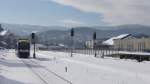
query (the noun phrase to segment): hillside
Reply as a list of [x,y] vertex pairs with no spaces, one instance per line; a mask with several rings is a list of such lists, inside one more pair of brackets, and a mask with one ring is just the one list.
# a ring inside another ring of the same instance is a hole
[[25,25],[17,24],[10,24],[2,23],[2,27],[5,29],[9,30],[10,31],[16,35],[21,36],[25,36],[30,34],[34,31],[38,32],[42,32],[47,31],[51,29],[66,29],[64,27],[56,26],[50,26],[52,27],[46,26],[33,25],[29,25],[23,24]]
[[0,47],[9,48],[15,48],[16,42],[16,36],[12,33],[4,29],[3,28],[0,24]]
[[[129,25],[112,26],[107,26],[89,27],[75,27],[75,35],[74,40],[75,38],[75,44],[77,44],[79,46],[84,45],[83,43],[88,40],[91,40],[92,38],[93,32],[96,31],[97,33],[97,38],[100,39],[108,38],[122,34],[131,34],[135,35],[140,34],[144,34],[150,36],[150,27],[148,26],[141,25],[135,24],[127,24]],[[10,24],[2,24],[2,27],[7,30],[8,30],[18,36],[29,36],[33,31],[37,31],[37,35],[41,43],[47,43],[51,44],[56,43],[63,43],[69,45],[70,41],[70,35],[69,37],[70,31],[71,30],[65,27],[57,26],[44,26],[32,25],[28,25]]]
[[[91,40],[92,38],[93,32],[96,31],[97,33],[97,38],[99,39],[108,38],[122,34],[134,34],[132,35],[144,34],[150,36],[150,27],[141,25],[121,25],[123,26],[109,27],[104,27],[106,28],[105,30],[100,27],[92,27],[94,28],[88,27],[79,27],[75,28],[75,37],[74,37],[76,42],[79,43],[81,43],[87,40]],[[51,43],[56,42],[68,43],[69,39],[70,30],[60,30],[54,29],[56,30],[50,30],[43,32],[40,33],[39,31],[38,36],[42,42],[46,42],[47,41]],[[113,29],[110,28],[115,28]]]

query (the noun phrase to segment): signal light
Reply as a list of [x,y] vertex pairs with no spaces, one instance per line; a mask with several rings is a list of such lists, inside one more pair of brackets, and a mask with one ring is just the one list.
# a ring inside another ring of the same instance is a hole
[[71,32],[71,37],[75,36],[74,35],[74,29],[72,27]]
[[94,40],[96,40],[96,32],[94,32],[93,37]]
[[32,39],[35,39],[35,33],[32,33]]

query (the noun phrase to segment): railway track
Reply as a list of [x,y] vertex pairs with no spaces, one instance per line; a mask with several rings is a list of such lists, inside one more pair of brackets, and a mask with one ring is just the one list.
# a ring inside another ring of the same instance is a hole
[[31,65],[24,60],[21,60],[32,72],[33,73],[41,80],[43,80],[41,81],[45,84],[49,84],[40,74],[39,76],[40,73],[34,70]]
[[40,64],[35,61],[31,59],[21,59],[21,60],[34,74],[45,84],[74,84],[72,82],[68,80],[56,73],[49,69],[45,67],[40,65]]

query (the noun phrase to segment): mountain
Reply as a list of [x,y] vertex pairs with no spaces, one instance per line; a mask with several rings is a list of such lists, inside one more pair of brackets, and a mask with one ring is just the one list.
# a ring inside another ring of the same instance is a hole
[[[37,35],[40,43],[47,43],[52,44],[63,43],[69,45],[70,45],[70,29],[65,28],[67,27],[55,26],[44,26],[32,25],[28,25],[10,24],[2,24],[3,29],[0,29],[1,30],[3,30],[4,29],[9,31],[18,36],[29,36],[32,32],[33,31],[37,31]],[[97,32],[97,38],[100,39],[108,38],[122,34],[131,34],[135,35],[140,34],[144,34],[150,36],[150,26],[141,25],[135,24],[126,24],[128,25],[112,26],[106,26],[88,27],[75,27],[75,35],[74,40],[75,38],[75,44],[78,44],[80,46],[79,44],[85,45],[82,43],[88,40],[91,40],[93,36],[92,36],[95,31]]]
[[0,23],[0,47],[9,48],[15,48],[16,42],[16,36],[12,33],[7,30],[3,29]]
[[0,32],[4,30],[1,25],[0,23]]
[[[97,34],[97,37],[100,38],[107,38],[121,34],[127,33],[128,34],[134,34],[132,35],[139,34],[145,34],[149,36],[150,36],[150,27],[148,26],[139,25],[135,24],[137,25],[124,25],[113,27],[115,26],[111,27],[78,27],[74,28],[75,30],[75,36],[77,37],[81,37],[83,39],[92,39],[92,35],[94,31],[95,32],[96,30]],[[39,36],[40,35],[46,36],[52,38],[61,37],[68,36],[70,32],[70,30],[60,30],[54,29],[56,30],[50,30],[43,32],[39,32]]]
[[[77,34],[75,35],[81,34],[85,34],[85,33],[87,34],[88,32],[88,36],[90,34],[91,36],[91,32],[96,31],[97,31],[98,35],[99,35],[98,37],[100,38],[109,37],[120,34],[125,33],[138,34],[143,33],[149,35],[150,35],[149,31],[150,29],[150,27],[148,26],[141,25],[135,24],[128,24],[128,25],[112,26],[106,26],[90,27],[77,27],[74,29],[78,32],[76,32]],[[59,32],[57,31],[61,32],[68,31],[66,27],[56,26],[47,26],[31,25],[26,25],[14,24],[10,24],[2,23],[2,27],[7,30],[8,30],[16,35],[20,36],[24,36],[29,35],[34,31],[41,33],[44,32],[49,32],[53,34],[53,32],[56,32],[54,31]]]
[[107,27],[102,27],[104,28],[100,27],[96,27],[96,29],[104,29],[100,31],[98,31],[96,32],[100,35],[98,37],[102,38],[107,37],[108,38],[109,37],[116,36],[120,34],[131,34],[135,35],[140,34],[145,34],[149,36],[150,36],[150,31],[149,33],[150,29],[150,26],[147,26],[135,24],[130,24],[126,25],[115,26],[109,27],[111,26]]
[[40,32],[46,31],[52,29],[57,29],[61,30],[66,29],[65,27],[55,26],[45,26],[33,25],[29,25],[23,24],[25,25],[17,24],[10,24],[2,23],[2,27],[5,29],[10,31],[16,35],[21,36],[25,36],[31,34],[33,31]]
[[[82,43],[88,40],[91,40],[92,38],[93,32],[97,31],[97,38],[100,39],[108,38],[122,34],[134,34],[132,35],[144,34],[150,36],[150,27],[148,26],[140,25],[134,24],[136,25],[126,25],[114,26],[110,27],[112,26],[106,27],[76,27],[75,30],[75,35],[74,40],[75,38],[75,43],[79,43],[83,45],[85,45]],[[40,40],[40,41],[44,43],[44,42],[55,43],[60,43],[69,44],[70,40],[70,35],[69,37],[70,31],[71,30],[60,30],[54,29],[56,30],[49,30],[44,32],[40,32],[38,33],[38,37]]]

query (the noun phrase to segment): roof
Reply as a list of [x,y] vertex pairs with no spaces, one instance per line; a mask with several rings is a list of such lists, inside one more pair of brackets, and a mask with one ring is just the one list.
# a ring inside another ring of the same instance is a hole
[[127,37],[131,34],[121,34],[121,35],[114,37],[111,38],[103,42],[104,45],[114,45],[114,41],[112,40],[118,39],[122,39]]
[[2,36],[6,35],[8,31],[6,30],[4,30],[0,32],[0,36]]

